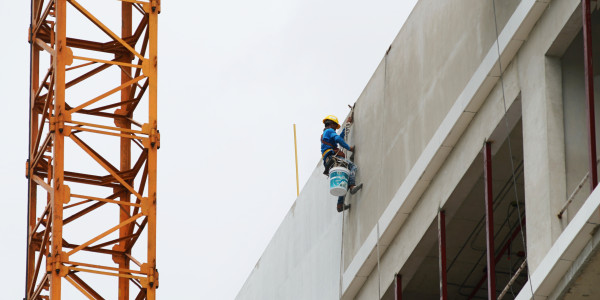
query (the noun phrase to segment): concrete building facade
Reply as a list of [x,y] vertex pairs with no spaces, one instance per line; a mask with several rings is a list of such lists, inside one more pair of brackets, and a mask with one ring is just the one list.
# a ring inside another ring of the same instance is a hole
[[[441,274],[447,277],[448,299],[488,299],[484,157],[485,142],[490,142],[493,207],[493,223],[496,296],[507,287],[505,299],[600,299],[600,256],[597,252],[600,234],[596,229],[600,221],[600,191],[591,192],[587,177],[589,169],[584,71],[581,0],[420,0],[356,102],[349,144],[356,145],[357,181],[364,183],[364,189],[346,199],[353,208],[337,214],[320,161],[238,295],[236,299],[395,299],[397,282],[404,299],[440,299]],[[600,12],[592,1],[592,21],[593,43],[600,49]],[[440,211],[444,214],[446,267],[440,271]],[[600,50],[595,50],[595,92],[600,96]],[[596,100],[596,114],[600,113],[600,100]]]

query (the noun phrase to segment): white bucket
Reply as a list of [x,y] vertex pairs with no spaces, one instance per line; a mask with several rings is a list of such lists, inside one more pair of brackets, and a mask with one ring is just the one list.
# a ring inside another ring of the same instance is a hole
[[329,173],[329,177],[330,193],[335,196],[345,196],[347,192],[348,186],[348,181],[350,173],[349,170],[343,167],[335,167],[330,169]]

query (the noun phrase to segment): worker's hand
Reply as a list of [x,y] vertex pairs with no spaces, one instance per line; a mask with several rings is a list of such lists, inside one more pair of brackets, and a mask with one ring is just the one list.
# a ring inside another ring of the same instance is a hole
[[352,123],[353,121],[353,117],[351,116],[349,116],[346,120],[347,123]]
[[352,152],[356,151],[355,150],[355,146],[351,146],[349,150]]

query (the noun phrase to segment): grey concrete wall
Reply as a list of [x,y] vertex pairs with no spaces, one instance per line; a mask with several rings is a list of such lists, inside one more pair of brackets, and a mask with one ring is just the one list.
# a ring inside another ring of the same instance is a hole
[[[328,184],[319,163],[288,213],[246,282],[235,299],[247,299],[259,300],[278,299],[338,299],[339,291],[341,238],[341,229],[342,217],[335,210],[336,197],[329,196]],[[243,253],[243,244],[239,252]]]
[[[420,264],[408,260],[424,260],[429,251],[428,247],[420,247],[428,250],[415,254],[418,245],[422,243],[431,247],[435,245],[437,236],[437,229],[436,220],[438,209],[446,205],[446,209],[454,209],[462,203],[460,202],[453,203],[453,207],[447,207],[447,201],[454,192],[457,185],[464,177],[472,163],[479,157],[484,141],[491,137],[498,125],[503,129],[504,106],[500,84],[497,84],[455,147],[431,184],[425,192],[396,236],[383,255],[380,263],[381,269],[379,274],[375,271],[370,274],[365,283],[357,295],[356,299],[375,299],[380,285],[383,291],[392,283],[393,275],[397,272],[402,272],[404,282],[409,282],[413,274],[417,272]],[[517,98],[520,91],[516,67],[512,65],[505,71],[504,86],[508,106],[510,107]],[[469,174],[477,178],[480,174]]]
[[538,22],[518,54],[520,84],[522,89],[525,185],[527,228],[528,266],[531,271],[535,270],[564,228],[567,223],[557,218],[557,214],[566,200],[565,159],[563,111],[561,82],[562,78],[560,63],[556,57],[549,56],[559,39],[566,39],[559,36],[573,14],[580,13],[576,11],[579,1],[573,0],[556,0],[550,5]]
[[[495,40],[492,1],[467,0],[437,1],[423,0],[418,2],[406,23],[392,44],[389,53],[381,62],[356,104],[354,129],[352,138],[357,146],[356,161],[360,169],[358,179],[365,184],[364,191],[348,200],[354,206],[345,225],[344,250],[346,268],[359,249],[433,135]],[[500,32],[520,1],[518,0],[497,1],[497,13]]]

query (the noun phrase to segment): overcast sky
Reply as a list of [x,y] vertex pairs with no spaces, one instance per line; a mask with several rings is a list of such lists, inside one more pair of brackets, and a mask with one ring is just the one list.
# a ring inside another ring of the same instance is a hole
[[[319,145],[323,117],[331,113],[342,119],[349,111],[347,105],[355,102],[417,0],[375,0],[367,1],[333,0],[175,1],[163,0],[159,24],[159,128],[161,132],[158,177],[158,267],[161,281],[157,296],[161,299],[234,299],[296,197],[292,123],[297,124],[300,183],[302,187],[320,160]],[[0,100],[2,104],[0,151],[0,186],[2,190],[0,216],[0,299],[19,299],[23,297],[24,283],[27,181],[24,175],[27,156],[29,63],[29,46],[26,39],[29,22],[29,1],[0,0],[0,26],[4,29],[0,60]],[[120,15],[116,12],[114,22],[118,23]]]

